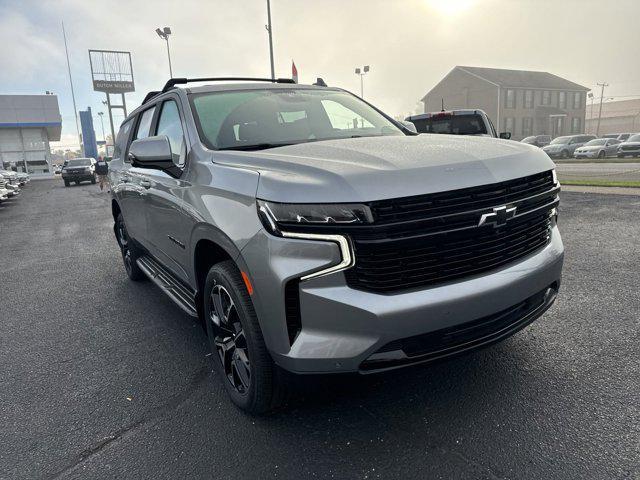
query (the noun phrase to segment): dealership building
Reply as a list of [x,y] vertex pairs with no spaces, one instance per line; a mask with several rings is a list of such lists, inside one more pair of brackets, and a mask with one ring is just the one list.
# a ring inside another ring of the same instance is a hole
[[0,166],[7,169],[35,174],[42,174],[51,173],[50,141],[60,141],[62,124],[57,95],[47,94],[45,95],[0,95]]

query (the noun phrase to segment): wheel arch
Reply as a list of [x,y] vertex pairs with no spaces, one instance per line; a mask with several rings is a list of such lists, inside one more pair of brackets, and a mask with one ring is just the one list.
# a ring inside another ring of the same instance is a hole
[[213,226],[208,224],[201,224],[196,227],[191,238],[192,264],[191,279],[196,295],[196,305],[200,319],[203,320],[203,306],[201,293],[204,288],[205,281],[210,268],[215,264],[225,260],[230,260],[234,262],[239,269],[243,268],[237,263],[240,256],[240,251],[230,238],[220,230]]
[[111,205],[112,215],[115,222],[117,218],[117,216],[121,213],[121,209],[117,201],[118,200],[112,199]]

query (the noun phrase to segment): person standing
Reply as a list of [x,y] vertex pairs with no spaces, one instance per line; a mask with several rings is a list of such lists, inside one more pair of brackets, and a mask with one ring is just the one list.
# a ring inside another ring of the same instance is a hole
[[99,187],[102,192],[106,185],[108,189],[108,177],[107,179],[108,171],[108,162],[102,157],[98,159],[96,164],[95,171],[98,177]]

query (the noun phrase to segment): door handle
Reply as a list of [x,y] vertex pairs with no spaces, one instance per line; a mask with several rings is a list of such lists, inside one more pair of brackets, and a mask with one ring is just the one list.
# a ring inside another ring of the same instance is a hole
[[148,189],[151,187],[151,182],[146,180],[142,180],[141,179],[140,184],[143,188]]

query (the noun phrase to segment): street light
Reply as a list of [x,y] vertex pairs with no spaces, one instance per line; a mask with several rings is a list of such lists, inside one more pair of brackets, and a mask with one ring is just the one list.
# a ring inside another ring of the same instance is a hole
[[158,28],[157,27],[156,32],[160,38],[164,39],[166,41],[168,58],[169,64],[170,74],[170,78],[173,78],[171,60],[170,56],[169,41],[169,37],[172,33],[170,27],[165,26],[163,29]]
[[100,116],[101,125],[103,136],[103,140],[105,144],[105,155],[109,154],[108,153],[107,144],[105,135],[103,118],[104,112],[100,111],[102,112],[98,112],[99,118]]
[[355,69],[355,73],[360,76],[361,90],[361,98],[365,98],[363,96],[363,77],[368,73],[370,69],[370,65],[365,65],[361,71],[360,67]]

